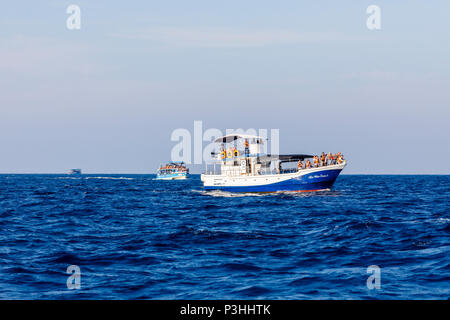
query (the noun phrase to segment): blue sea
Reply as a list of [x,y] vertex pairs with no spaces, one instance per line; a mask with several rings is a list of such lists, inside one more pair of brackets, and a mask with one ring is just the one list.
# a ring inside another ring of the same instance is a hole
[[[311,193],[238,194],[202,191],[199,175],[192,175],[187,181],[156,181],[153,175],[84,175],[78,178],[65,175],[0,175],[0,299],[446,299],[450,298],[450,176],[341,175],[331,191]],[[67,267],[77,265],[80,271],[80,289],[67,289]],[[368,289],[368,266],[379,266],[379,288]]]

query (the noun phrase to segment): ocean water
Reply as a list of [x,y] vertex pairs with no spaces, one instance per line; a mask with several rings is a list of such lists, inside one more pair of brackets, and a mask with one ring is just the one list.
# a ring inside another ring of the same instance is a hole
[[[450,176],[392,176],[340,175],[332,191],[311,193],[239,194],[202,191],[199,175],[193,175],[187,181],[155,181],[153,175],[88,175],[78,178],[61,175],[0,175],[0,299],[446,299],[450,298]],[[67,267],[74,264],[80,268],[80,289],[69,290]],[[367,268],[373,264],[380,268],[380,288],[369,289]]]

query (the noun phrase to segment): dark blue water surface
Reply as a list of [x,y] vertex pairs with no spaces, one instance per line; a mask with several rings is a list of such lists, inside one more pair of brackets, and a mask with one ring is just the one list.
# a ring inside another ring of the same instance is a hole
[[[60,175],[0,175],[0,298],[5,299],[414,299],[448,299],[450,295],[450,216],[449,212],[450,176],[340,176],[332,191],[313,193],[292,193],[253,195],[237,195],[219,192],[203,192],[198,175],[184,181],[155,181],[153,175],[86,175],[78,179]],[[79,265],[81,272],[81,289],[68,290],[66,283],[68,265]],[[370,264],[381,267],[381,288],[369,290],[366,284]]]

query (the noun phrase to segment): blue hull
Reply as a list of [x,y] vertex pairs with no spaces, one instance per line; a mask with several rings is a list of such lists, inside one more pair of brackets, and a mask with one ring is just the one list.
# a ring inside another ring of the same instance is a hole
[[163,180],[180,179],[188,177],[186,172],[182,172],[182,173],[163,174],[157,174],[156,179],[159,180]]
[[343,169],[333,169],[310,173],[302,176],[279,182],[271,184],[254,186],[205,186],[204,190],[219,190],[231,192],[266,192],[289,191],[301,191],[305,192],[310,191],[316,191],[330,189],[340,173]]

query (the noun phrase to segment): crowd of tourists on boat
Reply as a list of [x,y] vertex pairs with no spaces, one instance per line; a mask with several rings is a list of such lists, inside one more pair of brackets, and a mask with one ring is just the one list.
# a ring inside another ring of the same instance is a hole
[[187,169],[184,165],[180,164],[167,164],[169,165],[161,166],[159,170],[164,170],[175,171],[182,172],[187,171]]
[[341,152],[334,154],[333,155],[330,151],[327,155],[323,151],[322,153],[319,157],[318,155],[313,156],[312,161],[308,159],[304,165],[300,159],[298,162],[297,167],[299,170],[302,169],[309,169],[314,167],[316,168],[330,165],[341,164],[344,162],[344,158]]

